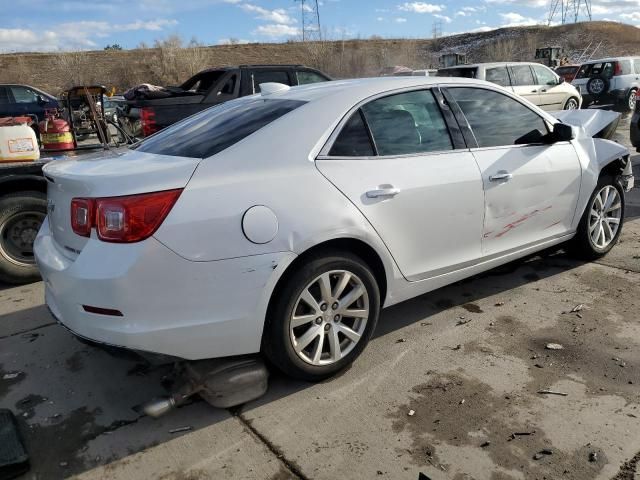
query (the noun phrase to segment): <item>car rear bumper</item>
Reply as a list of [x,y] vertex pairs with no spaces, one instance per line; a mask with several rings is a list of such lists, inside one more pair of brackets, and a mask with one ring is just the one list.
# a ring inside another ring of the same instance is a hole
[[[153,238],[134,244],[105,243],[93,238],[89,240],[78,257],[73,262],[62,254],[50,231],[46,219],[34,244],[36,259],[45,283],[45,301],[55,318],[78,337],[110,346],[192,360],[253,353],[259,351],[266,309],[271,292],[281,272],[296,255],[288,252],[209,262],[193,262],[182,258]],[[86,312],[85,306],[108,309],[106,314]]]

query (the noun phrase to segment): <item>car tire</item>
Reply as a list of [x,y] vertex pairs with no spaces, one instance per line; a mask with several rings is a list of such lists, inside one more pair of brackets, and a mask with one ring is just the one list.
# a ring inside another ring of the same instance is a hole
[[[607,254],[617,243],[623,228],[625,204],[624,192],[618,179],[608,175],[602,175],[588,202],[577,229],[577,233],[570,243],[570,251],[582,259],[591,260],[599,258]],[[608,229],[599,216],[604,210],[606,218],[617,218],[617,229],[613,232],[612,223],[607,222]],[[608,194],[616,195],[608,208],[615,207],[619,202],[619,208],[614,211],[607,211],[606,205],[607,199],[604,193],[608,188]],[[598,233],[601,227],[605,242],[600,243],[600,237]],[[600,208],[604,199],[605,204],[604,209]]]
[[0,198],[0,281],[15,284],[20,284],[37,281],[40,277],[33,255],[33,240],[47,214],[47,203],[45,194],[37,191],[28,191],[5,195]]
[[[270,306],[262,342],[262,350],[270,361],[288,376],[307,381],[320,381],[337,373],[351,364],[365,348],[376,326],[380,310],[380,294],[377,282],[369,266],[357,256],[346,252],[327,252],[310,258],[283,279],[275,292]],[[367,312],[366,318],[351,318],[348,311],[362,315]],[[330,288],[321,289],[322,280],[328,280]],[[309,295],[313,296],[316,306],[307,301]]]
[[620,107],[625,111],[633,111],[635,108],[637,92],[637,89],[630,89],[629,93],[625,97],[621,103],[620,101]]
[[610,84],[609,79],[603,76],[598,76],[590,78],[586,86],[587,92],[594,97],[599,97],[605,94],[609,89]]
[[580,108],[580,104],[578,99],[575,97],[570,97],[566,102],[563,108],[563,110],[576,110]]

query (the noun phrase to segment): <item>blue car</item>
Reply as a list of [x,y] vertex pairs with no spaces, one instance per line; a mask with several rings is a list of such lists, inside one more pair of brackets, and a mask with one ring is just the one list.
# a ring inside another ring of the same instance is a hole
[[0,117],[35,115],[39,121],[44,120],[46,110],[60,108],[59,101],[53,96],[31,86],[15,84],[0,84]]

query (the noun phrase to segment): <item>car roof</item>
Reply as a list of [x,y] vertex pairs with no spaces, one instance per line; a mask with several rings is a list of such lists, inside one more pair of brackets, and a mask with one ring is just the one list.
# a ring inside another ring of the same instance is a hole
[[583,65],[588,64],[592,64],[604,62],[608,62],[620,60],[629,60],[640,59],[640,57],[636,56],[622,56],[620,57],[610,57],[598,59],[589,60],[582,63]]
[[542,64],[537,62],[485,62],[487,63],[482,63],[468,64],[446,67],[439,69],[440,70],[454,69],[461,68],[476,68],[480,66],[487,67],[492,67],[512,65],[537,65],[546,66]]

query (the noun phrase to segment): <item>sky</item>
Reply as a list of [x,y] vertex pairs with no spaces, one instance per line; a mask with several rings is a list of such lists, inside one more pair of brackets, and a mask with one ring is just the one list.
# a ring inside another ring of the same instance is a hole
[[[186,43],[193,39],[202,44],[213,45],[234,42],[281,42],[301,37],[301,2],[294,0],[104,0],[99,2],[95,0],[0,0],[0,52],[76,50],[96,50],[115,43],[125,48],[134,48],[142,43],[149,45],[173,35],[179,35]],[[432,37],[434,23],[440,25],[443,35],[486,30],[506,26],[546,24],[550,0],[441,0],[419,1],[367,0],[319,0],[322,30],[329,39],[383,37],[395,38],[404,37],[417,38]],[[640,0],[592,0],[593,19],[618,21],[640,26]]]

